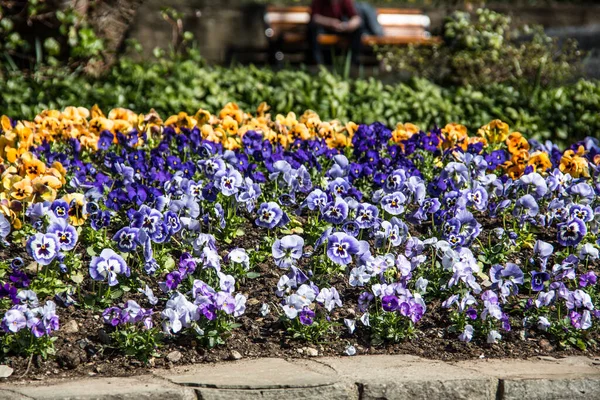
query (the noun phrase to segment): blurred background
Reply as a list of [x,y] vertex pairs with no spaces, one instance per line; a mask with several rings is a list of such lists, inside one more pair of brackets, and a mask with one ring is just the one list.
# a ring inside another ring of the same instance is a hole
[[538,0],[473,1],[399,0],[367,1],[376,9],[394,9],[402,14],[426,16],[426,40],[409,40],[404,44],[367,46],[360,68],[351,67],[344,51],[333,51],[327,67],[308,66],[301,51],[290,55],[281,47],[284,35],[273,35],[273,12],[310,5],[310,0],[0,0],[0,113],[17,118],[33,118],[40,110],[73,105],[111,107],[123,106],[143,113],[152,108],[165,115],[182,111],[193,113],[200,107],[215,111],[231,100],[250,110],[267,100],[276,112],[302,112],[310,107],[325,117],[362,122],[381,121],[390,125],[410,121],[429,127],[457,121],[473,129],[499,117],[533,137],[561,141],[568,137],[600,136],[600,5],[598,1]]

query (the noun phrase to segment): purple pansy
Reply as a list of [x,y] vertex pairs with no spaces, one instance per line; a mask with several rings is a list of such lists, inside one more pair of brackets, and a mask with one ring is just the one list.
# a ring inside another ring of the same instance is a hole
[[406,197],[400,192],[395,192],[384,196],[381,200],[381,205],[383,209],[387,212],[392,215],[398,215],[404,213],[404,204],[406,201]]
[[60,218],[55,220],[48,228],[48,233],[56,235],[59,245],[61,251],[68,251],[72,250],[75,246],[77,242],[78,238],[78,234],[76,230],[73,226],[69,225],[68,220]]
[[544,289],[545,285],[545,281],[546,282],[550,280],[550,274],[546,272],[540,272],[532,271],[531,274],[531,284],[532,290],[538,292]]
[[387,295],[382,297],[381,301],[383,310],[387,312],[393,312],[398,310],[399,308],[399,298],[394,295]]
[[295,235],[289,235],[275,241],[272,246],[272,254],[277,266],[283,269],[287,269],[296,265],[297,261],[302,257],[303,253],[304,240],[301,236]]
[[587,228],[584,222],[578,218],[573,218],[566,222],[557,225],[558,232],[557,235],[557,240],[559,244],[565,247],[570,246],[575,246],[580,243],[583,238],[587,233]]
[[44,234],[40,233],[36,233],[27,240],[26,248],[29,255],[37,262],[41,265],[48,265],[53,261],[58,254],[60,247],[58,238],[55,234],[51,233]]
[[255,221],[256,225],[269,229],[273,229],[275,227],[279,225],[282,220],[284,214],[282,210],[277,203],[273,202],[269,202],[267,203],[262,203],[257,212],[257,217]]
[[365,203],[360,203],[356,209],[356,215],[355,220],[359,228],[364,229],[372,228],[378,223],[378,219],[379,211],[377,207],[371,204]]
[[351,236],[341,232],[337,232],[328,237],[327,254],[330,260],[339,265],[346,265],[352,262],[352,255],[359,253],[360,246],[358,240]]
[[130,271],[124,259],[119,255],[110,249],[104,249],[99,256],[94,256],[90,262],[89,271],[90,275],[94,280],[101,281],[107,280],[109,285],[113,286],[118,283],[117,276],[122,274],[129,277]]
[[118,250],[124,252],[132,252],[136,250],[138,243],[139,233],[139,229],[137,228],[123,227],[114,235],[113,240]]
[[342,224],[348,216],[348,204],[340,197],[335,197],[335,200],[325,205],[321,210],[322,218],[327,222],[334,224]]

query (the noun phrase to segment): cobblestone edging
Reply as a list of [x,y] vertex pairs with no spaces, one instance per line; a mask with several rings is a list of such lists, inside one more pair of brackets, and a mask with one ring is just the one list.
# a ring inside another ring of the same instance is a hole
[[305,360],[264,359],[248,360],[211,365],[197,365],[157,371],[152,375],[124,378],[92,378],[73,380],[0,384],[0,400],[38,399],[42,400],[65,399],[81,400],[104,399],[208,400],[213,399],[357,399],[487,399],[491,400],[512,399],[600,399],[600,361],[584,357],[557,359],[542,357],[532,360],[478,360],[449,363],[422,359],[414,356],[391,356],[364,356],[337,358],[328,357]]

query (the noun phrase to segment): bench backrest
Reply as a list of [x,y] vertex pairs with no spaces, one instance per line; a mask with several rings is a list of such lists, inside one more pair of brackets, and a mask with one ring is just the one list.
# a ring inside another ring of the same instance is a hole
[[[411,9],[377,8],[378,20],[384,31],[384,36],[396,37],[400,36],[405,37],[429,38],[428,30],[430,25],[430,18],[419,10]],[[270,38],[277,36],[283,32],[290,31],[300,31],[305,30],[310,21],[310,7],[292,6],[294,7],[280,7],[272,6],[267,8],[264,18],[266,26],[265,35]]]

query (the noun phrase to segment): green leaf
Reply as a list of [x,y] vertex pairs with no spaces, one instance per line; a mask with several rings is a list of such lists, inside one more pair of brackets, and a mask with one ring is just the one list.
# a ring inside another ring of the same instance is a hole
[[94,247],[89,247],[86,249],[86,253],[90,256],[92,256],[92,257],[97,255],[96,251],[92,248]]
[[260,277],[261,276],[260,273],[256,272],[248,272],[246,276],[249,279],[255,279]]
[[169,271],[172,270],[175,265],[175,262],[173,258],[169,256],[167,256],[164,261],[164,268]]
[[80,284],[83,282],[84,278],[83,274],[79,272],[71,275],[71,279],[74,283],[79,284]]

